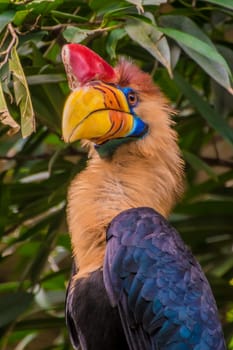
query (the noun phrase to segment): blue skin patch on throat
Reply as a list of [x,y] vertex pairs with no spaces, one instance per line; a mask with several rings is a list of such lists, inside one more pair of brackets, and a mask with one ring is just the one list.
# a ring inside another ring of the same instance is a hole
[[129,134],[128,133],[127,137],[135,137],[139,138],[145,135],[148,130],[148,125],[141,120],[137,115],[134,115],[134,120],[133,127]]

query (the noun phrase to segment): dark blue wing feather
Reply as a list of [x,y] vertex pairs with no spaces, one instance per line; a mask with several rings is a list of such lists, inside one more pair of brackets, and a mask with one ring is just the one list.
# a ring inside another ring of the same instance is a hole
[[160,214],[149,208],[138,208],[125,211],[112,220],[107,232],[107,246],[104,267],[104,282],[111,304],[118,307],[121,320],[130,350],[210,350],[222,350],[226,349],[216,306],[209,284],[198,263],[194,258],[177,233]]

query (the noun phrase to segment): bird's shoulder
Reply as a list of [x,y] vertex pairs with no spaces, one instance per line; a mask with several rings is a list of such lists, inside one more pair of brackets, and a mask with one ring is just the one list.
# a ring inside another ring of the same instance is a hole
[[[162,215],[150,208],[143,207],[130,209],[121,213],[113,219],[107,231],[107,246],[104,267],[104,276],[105,286],[112,305],[119,305],[125,325],[131,324],[135,328],[139,327],[156,342],[157,347],[169,341],[172,349],[181,344],[187,344],[182,349],[192,349],[199,344],[204,349],[216,349],[221,350],[225,349],[221,328],[218,317],[217,308],[208,282],[199,264],[181,238],[179,234]],[[149,345],[146,342],[145,349]]]
[[185,258],[185,263],[188,264],[192,263],[199,267],[199,263],[194,259],[190,249],[185,244],[178,233],[163,216],[153,209],[146,207],[140,207],[126,210],[122,212],[113,219],[107,230],[107,241],[111,240],[112,237],[121,247],[132,247],[142,249],[154,260],[158,260],[162,255],[163,259],[175,260],[178,264],[181,260],[184,267],[184,256]]

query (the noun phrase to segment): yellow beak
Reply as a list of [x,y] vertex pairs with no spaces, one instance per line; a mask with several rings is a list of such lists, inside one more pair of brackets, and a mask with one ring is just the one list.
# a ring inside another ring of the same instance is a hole
[[73,142],[82,139],[87,139],[92,141],[99,145],[110,139],[122,138],[128,135],[133,128],[134,118],[130,111],[125,95],[121,90],[111,85],[106,84],[104,83],[96,82],[81,87],[72,92],[69,96],[65,104],[62,121],[62,129],[63,137],[65,142]]

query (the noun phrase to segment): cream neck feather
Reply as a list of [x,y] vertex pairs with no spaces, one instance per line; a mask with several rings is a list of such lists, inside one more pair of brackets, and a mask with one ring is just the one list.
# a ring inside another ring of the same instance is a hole
[[79,269],[77,276],[79,278],[103,266],[103,262],[106,242],[106,228],[114,217],[124,210],[144,206],[153,208],[166,217],[183,192],[183,162],[180,157],[176,133],[172,128],[172,123],[169,116],[173,111],[167,107],[167,102],[163,96],[143,96],[140,105],[136,110],[137,114],[149,124],[149,132],[143,139],[120,146],[110,160],[101,159],[89,142],[90,158],[88,166],[84,171],[76,176],[70,187],[68,195],[68,224],[71,237],[74,257]]

